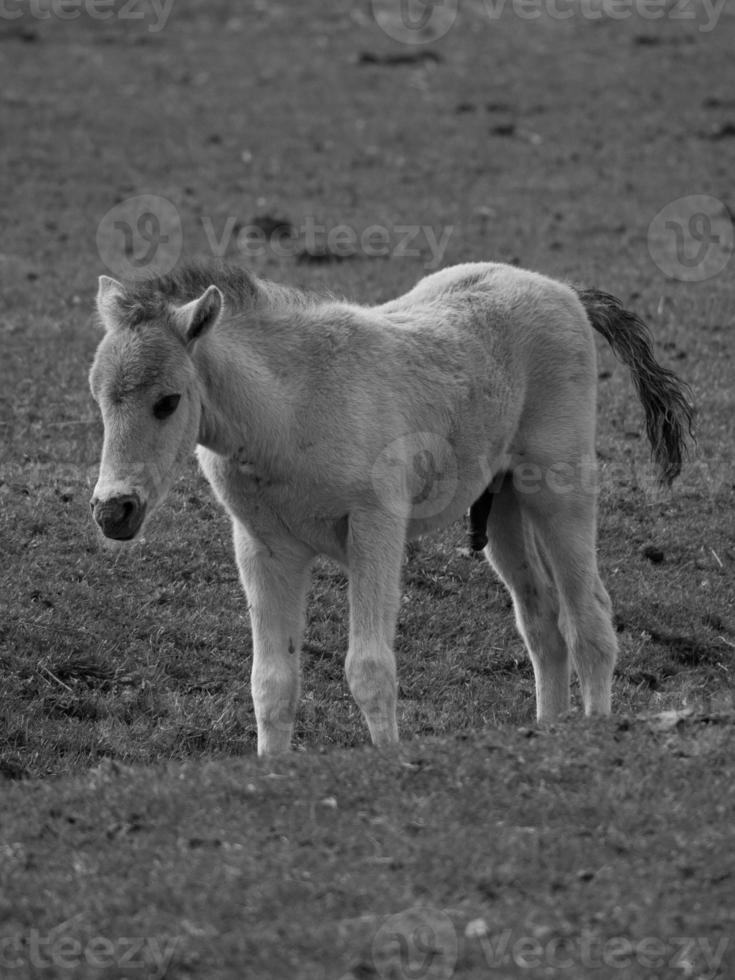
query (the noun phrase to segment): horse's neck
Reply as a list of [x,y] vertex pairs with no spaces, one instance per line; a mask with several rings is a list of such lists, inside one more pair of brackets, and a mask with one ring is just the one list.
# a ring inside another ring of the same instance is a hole
[[199,437],[200,444],[221,455],[245,454],[264,464],[277,453],[288,426],[289,406],[279,381],[259,351],[244,344],[246,335],[240,331],[216,329],[204,339],[194,357],[202,393],[202,418]]

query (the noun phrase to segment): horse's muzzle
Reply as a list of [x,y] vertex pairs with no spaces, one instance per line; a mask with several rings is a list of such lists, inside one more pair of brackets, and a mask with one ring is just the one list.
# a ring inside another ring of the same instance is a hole
[[124,541],[134,538],[141,526],[145,517],[146,509],[146,503],[141,501],[137,494],[128,494],[114,497],[101,501],[93,497],[90,502],[94,518],[106,537],[117,540]]

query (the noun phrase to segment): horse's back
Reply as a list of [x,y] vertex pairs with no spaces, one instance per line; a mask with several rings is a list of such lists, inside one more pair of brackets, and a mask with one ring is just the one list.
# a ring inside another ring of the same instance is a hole
[[510,307],[516,304],[521,296],[526,302],[540,302],[547,308],[550,302],[564,303],[577,300],[574,291],[567,285],[536,272],[504,263],[490,262],[472,262],[454,265],[437,271],[423,278],[409,292],[379,307],[383,310],[394,309],[423,302],[480,294],[492,296],[497,305]]
[[438,271],[422,279],[411,291],[396,300],[392,310],[431,310],[439,321],[444,320],[447,330],[471,336],[484,350],[469,370],[485,372],[486,418],[495,417],[495,427],[513,431],[517,449],[537,451],[544,440],[574,441],[581,437],[587,444],[594,426],[597,367],[593,330],[576,292],[568,285],[535,272],[500,263],[466,263]]

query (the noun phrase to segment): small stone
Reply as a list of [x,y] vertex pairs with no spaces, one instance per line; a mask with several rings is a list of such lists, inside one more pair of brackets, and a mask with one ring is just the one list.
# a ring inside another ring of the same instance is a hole
[[467,923],[464,934],[466,938],[471,939],[481,938],[487,935],[489,931],[486,921],[482,918],[476,918]]
[[654,564],[661,564],[664,560],[664,553],[662,549],[654,545],[645,545],[641,551],[642,555]]

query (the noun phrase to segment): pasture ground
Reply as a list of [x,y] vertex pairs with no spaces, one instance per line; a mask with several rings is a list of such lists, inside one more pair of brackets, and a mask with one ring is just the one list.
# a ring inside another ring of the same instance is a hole
[[[0,975],[11,977],[580,977],[732,977],[735,964],[733,743],[735,623],[735,470],[733,466],[733,259],[727,237],[714,244],[682,218],[685,248],[720,247],[723,269],[700,282],[682,280],[693,265],[652,239],[651,222],[667,205],[684,218],[690,195],[710,195],[735,211],[734,12],[728,3],[710,32],[705,7],[691,5],[695,18],[592,17],[589,3],[568,19],[524,19],[511,7],[492,20],[486,3],[464,3],[446,36],[424,45],[399,43],[377,27],[369,4],[267,3],[179,0],[158,32],[152,6],[143,20],[59,17],[0,19],[1,165],[11,190],[0,199],[0,554]],[[326,561],[315,572],[304,657],[304,692],[293,758],[273,766],[258,764],[248,684],[250,636],[225,520],[192,462],[138,546],[118,553],[100,548],[88,511],[102,431],[85,382],[97,338],[90,317],[97,275],[107,269],[95,243],[109,209],[144,193],[166,198],[181,218],[181,235],[160,246],[194,257],[219,252],[271,278],[373,302],[396,295],[434,267],[432,244],[449,234],[441,265],[482,258],[510,261],[617,294],[651,324],[658,356],[691,383],[699,413],[697,448],[671,492],[656,488],[630,378],[608,351],[599,348],[600,566],[614,603],[621,648],[613,721],[587,725],[576,715],[543,734],[533,727],[533,682],[504,591],[483,562],[466,554],[461,524],[410,549],[398,637],[402,747],[375,754],[342,677],[346,638],[345,578]],[[307,241],[314,229],[377,227],[389,256]],[[246,255],[239,228],[290,221],[295,237]]]

